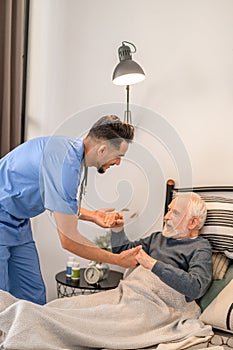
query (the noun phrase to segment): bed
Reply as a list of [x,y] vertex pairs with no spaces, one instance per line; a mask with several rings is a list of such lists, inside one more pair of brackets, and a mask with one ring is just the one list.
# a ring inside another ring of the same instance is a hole
[[[59,299],[53,301],[44,306],[37,305],[24,301],[20,301],[8,294],[0,291],[0,327],[6,334],[0,349],[57,350],[116,349],[134,349],[173,350],[184,349],[195,350],[205,348],[210,345],[215,349],[223,349],[222,345],[227,344],[226,349],[233,348],[233,268],[232,260],[233,248],[233,187],[220,187],[176,188],[174,181],[170,179],[167,184],[165,207],[165,212],[175,193],[181,191],[191,191],[198,192],[207,203],[208,211],[206,223],[201,233],[209,240],[213,248],[214,278],[209,290],[198,302],[200,309],[195,302],[188,304],[183,302],[184,297],[166,285],[156,276],[149,271],[139,266],[112,291],[97,293],[95,297],[83,296]],[[159,311],[153,311],[154,319],[152,324],[149,316],[152,310],[157,307]],[[163,326],[156,327],[157,320],[164,317]],[[121,336],[120,342],[116,333],[116,328]],[[146,332],[141,332],[145,324]],[[174,304],[168,305],[170,299]],[[118,319],[114,316],[118,311]],[[166,323],[166,316],[170,323]],[[157,299],[157,294],[162,296]],[[141,269],[139,274],[137,269]]]
[[192,191],[198,193],[205,201],[207,205],[207,219],[201,233],[204,237],[208,239],[212,247],[213,253],[213,280],[211,285],[207,292],[198,302],[201,308],[202,312],[200,319],[204,322],[212,326],[215,334],[224,338],[217,337],[213,338],[212,342],[219,345],[224,342],[231,346],[225,347],[226,349],[233,348],[233,259],[233,186],[207,186],[188,188],[182,188],[176,187],[174,180],[171,179],[167,181],[166,192],[166,196],[164,212],[167,212],[168,206],[175,194],[181,192],[188,192]]

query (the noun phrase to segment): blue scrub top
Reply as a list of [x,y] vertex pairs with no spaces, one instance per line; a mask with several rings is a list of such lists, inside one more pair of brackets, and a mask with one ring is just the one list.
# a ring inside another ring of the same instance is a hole
[[54,136],[50,137],[41,137],[30,140],[20,145],[0,160],[0,226],[4,225],[4,220],[7,222],[17,220],[19,225],[20,219],[28,219],[40,214],[47,209],[68,214],[72,214],[77,213],[78,205],[76,197],[80,180],[84,149],[83,140],[60,136]]

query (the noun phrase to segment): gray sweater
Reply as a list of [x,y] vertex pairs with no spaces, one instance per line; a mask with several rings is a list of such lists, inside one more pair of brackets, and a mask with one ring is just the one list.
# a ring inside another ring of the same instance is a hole
[[158,260],[152,268],[152,272],[158,276],[162,281],[182,294],[185,295],[187,301],[198,299],[205,293],[209,286],[212,278],[212,254],[211,247],[207,239],[200,236],[194,239],[184,239],[180,240],[164,237],[160,232],[156,232],[145,238],[132,242],[129,241],[123,229],[121,232],[112,232],[111,239],[112,251],[115,253],[119,253],[127,249],[141,245],[145,252],[152,257]]

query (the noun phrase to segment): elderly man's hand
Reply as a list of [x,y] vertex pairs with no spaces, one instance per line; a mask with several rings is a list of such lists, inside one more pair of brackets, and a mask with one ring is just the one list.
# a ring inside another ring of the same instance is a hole
[[141,249],[136,256],[136,259],[140,265],[142,265],[144,268],[152,270],[153,267],[157,261],[157,260],[151,257],[142,249]]
[[138,263],[136,259],[137,254],[142,250],[142,246],[137,246],[137,247],[126,250],[120,253],[117,257],[118,259],[117,264],[124,267],[129,268],[136,267],[136,266]]

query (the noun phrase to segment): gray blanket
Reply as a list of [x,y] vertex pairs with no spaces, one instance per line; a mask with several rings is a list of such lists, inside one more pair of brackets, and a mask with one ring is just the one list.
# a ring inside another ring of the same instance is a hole
[[192,336],[205,337],[212,334],[211,327],[204,325],[198,318],[200,310],[195,302],[187,303],[184,296],[169,287],[151,272],[139,266],[124,280],[113,290],[90,295],[77,296],[70,298],[58,299],[49,303],[44,306],[40,306],[26,301],[16,299],[6,292],[0,292],[0,329],[7,334],[0,348],[19,350],[23,349],[52,350],[84,350],[96,348],[117,349],[134,349],[155,346],[160,343],[175,342],[179,343]]

